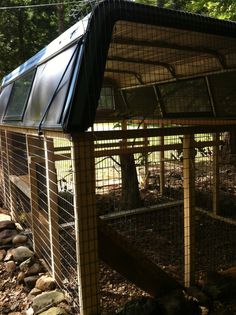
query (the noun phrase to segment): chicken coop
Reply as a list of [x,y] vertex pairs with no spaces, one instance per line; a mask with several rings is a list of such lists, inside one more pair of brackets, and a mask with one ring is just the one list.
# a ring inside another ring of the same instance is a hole
[[236,23],[192,14],[136,4],[132,2],[110,0],[98,3],[91,12],[42,50],[3,79],[0,91],[0,195],[3,205],[32,237],[34,249],[38,256],[43,258],[56,281],[72,298],[75,313],[86,315],[105,314],[133,297],[146,294],[157,297],[177,288],[188,287],[204,279],[207,271],[223,270],[236,265]]

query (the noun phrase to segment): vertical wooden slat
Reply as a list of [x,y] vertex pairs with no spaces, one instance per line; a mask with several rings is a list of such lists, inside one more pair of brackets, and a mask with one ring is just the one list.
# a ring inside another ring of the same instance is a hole
[[194,284],[195,272],[195,223],[194,219],[195,215],[195,159],[194,136],[192,135],[184,135],[183,142],[183,165],[184,187],[184,278],[185,286],[188,287]]
[[7,200],[7,192],[6,181],[7,179],[5,167],[6,159],[6,149],[5,136],[5,132],[2,130],[0,130],[1,149],[1,165],[2,171],[1,169],[2,175],[2,180],[3,198],[4,206],[6,206]]
[[95,170],[94,147],[93,141],[85,138],[79,138],[73,137],[72,146],[72,165],[73,171],[74,193],[75,221],[75,227],[76,241],[78,281],[79,289],[80,311],[80,315],[94,315],[99,313],[98,275],[98,255],[97,232],[96,202],[95,199]]
[[26,139],[27,151],[28,163],[29,175],[30,191],[30,195],[31,217],[31,225],[33,237],[33,241],[34,251],[39,255],[41,252],[42,241],[41,238],[41,232],[39,224],[39,207],[38,198],[37,179],[36,164],[35,166],[34,158],[35,148],[38,147],[38,139],[32,136],[27,135]]
[[9,190],[8,192],[9,198],[7,202],[7,207],[10,211],[11,217],[16,221],[17,221],[16,210],[17,212],[16,198],[14,190],[13,185],[10,180],[11,170],[11,164],[12,162],[14,166],[14,162],[12,158],[11,139],[11,133],[7,131],[5,131],[5,142],[6,148],[5,146],[6,154],[6,169],[8,184]]
[[45,137],[44,142],[45,155],[46,177],[47,196],[48,204],[48,211],[49,231],[50,239],[51,259],[52,275],[56,282],[60,284],[62,280],[61,275],[60,249],[59,232],[58,204],[58,196],[57,177],[55,165],[55,161],[53,140]]
[[213,135],[213,140],[215,144],[214,143],[213,150],[213,192],[213,212],[214,214],[218,214],[219,212],[219,135],[220,134],[216,133],[214,134]]
[[[160,144],[162,148],[160,152],[160,195],[162,196],[164,195],[165,183],[165,166],[164,161],[165,157],[164,144],[164,136],[161,136],[160,139]],[[163,129],[163,126],[162,127]]]
[[[147,149],[148,145],[148,138],[146,137],[143,138],[144,144],[144,148],[146,149],[144,153],[143,152],[144,156],[144,161],[145,173],[145,177],[144,188],[146,189],[148,187],[149,181],[149,174],[148,157],[148,153]],[[143,123],[143,129],[147,129],[147,124],[145,123]]]

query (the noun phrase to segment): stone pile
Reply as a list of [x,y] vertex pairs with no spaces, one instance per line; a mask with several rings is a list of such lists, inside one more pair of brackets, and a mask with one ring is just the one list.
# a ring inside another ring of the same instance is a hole
[[68,299],[63,292],[58,290],[54,281],[48,274],[42,260],[38,259],[32,249],[32,245],[26,234],[9,218],[6,215],[1,222],[1,214],[0,217],[0,263],[4,265],[6,272],[15,276],[18,284],[22,284],[28,293],[29,307],[22,312],[8,312],[5,314],[14,315],[53,315],[70,314],[70,308],[68,304]]

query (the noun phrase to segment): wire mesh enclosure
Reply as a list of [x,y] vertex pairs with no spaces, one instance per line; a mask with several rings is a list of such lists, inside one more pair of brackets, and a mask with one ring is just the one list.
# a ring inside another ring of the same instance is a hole
[[206,278],[208,271],[224,270],[236,265],[235,176],[235,73],[236,57],[235,24],[123,1],[105,1],[96,6],[91,14],[80,21],[33,58],[4,78],[0,96],[0,174],[1,178],[0,195],[3,204],[30,235],[37,255],[43,258],[56,282],[72,297],[74,314],[92,315],[100,313],[107,314],[134,297],[150,295],[156,297],[165,296],[169,292],[199,283]]

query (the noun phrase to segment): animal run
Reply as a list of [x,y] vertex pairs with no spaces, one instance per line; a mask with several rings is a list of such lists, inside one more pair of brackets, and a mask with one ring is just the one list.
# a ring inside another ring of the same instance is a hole
[[1,177],[0,194],[3,204],[31,235],[36,253],[45,260],[52,275],[60,286],[72,296],[75,312],[85,315],[104,313],[112,308],[112,292],[119,296],[119,304],[128,300],[127,285],[135,292],[145,292],[155,297],[164,295],[172,290],[196,284],[206,276],[206,272],[225,269],[236,265],[236,180],[235,176],[236,130],[236,24],[197,15],[137,4],[132,2],[110,0],[98,3],[90,13],[21,66],[3,78],[0,93],[0,173]]

